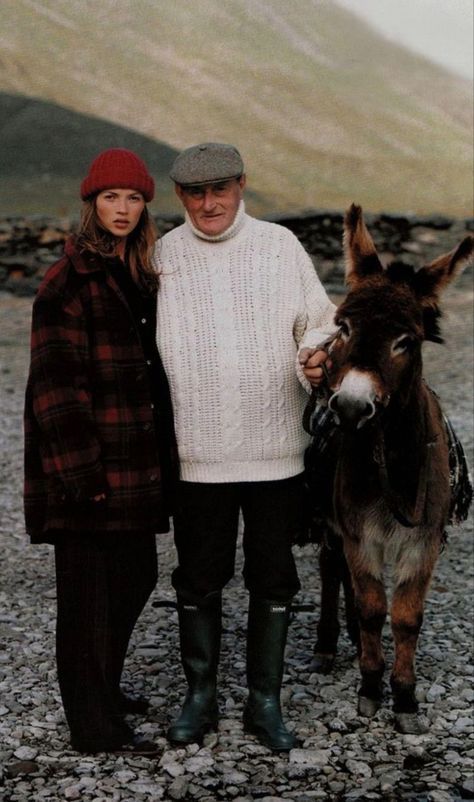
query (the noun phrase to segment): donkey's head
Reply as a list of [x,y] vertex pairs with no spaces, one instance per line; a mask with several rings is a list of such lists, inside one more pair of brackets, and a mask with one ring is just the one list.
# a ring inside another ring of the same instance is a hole
[[406,404],[421,378],[421,345],[424,339],[442,343],[438,323],[440,314],[438,306],[439,293],[466,265],[473,251],[474,237],[466,237],[457,248],[418,270],[400,262],[395,262],[385,269],[380,262],[372,239],[363,220],[361,207],[352,205],[346,214],[344,240],[346,263],[346,280],[350,291],[338,310],[335,317],[339,332],[331,347],[332,366],[329,372],[329,384],[332,395],[329,404],[339,422],[358,429],[379,410],[387,406],[392,396],[397,396],[401,404]]

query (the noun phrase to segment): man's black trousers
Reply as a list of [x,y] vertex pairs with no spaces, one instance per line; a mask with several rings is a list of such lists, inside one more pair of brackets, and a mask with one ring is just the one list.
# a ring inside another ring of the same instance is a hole
[[175,541],[178,554],[178,566],[173,574],[173,585],[180,596],[196,604],[202,603],[209,594],[220,592],[234,574],[239,515],[241,509],[244,523],[243,544],[245,585],[251,594],[264,599],[287,602],[298,592],[300,585],[292,552],[292,545],[306,523],[305,500],[302,474],[285,480],[229,483],[202,483],[181,481],[178,486],[176,510],[174,518]]

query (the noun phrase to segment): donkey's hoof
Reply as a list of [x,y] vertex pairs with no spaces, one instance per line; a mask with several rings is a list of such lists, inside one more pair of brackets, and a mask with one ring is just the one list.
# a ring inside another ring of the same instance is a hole
[[415,713],[399,713],[395,715],[395,727],[397,731],[403,734],[410,734],[419,735],[427,733],[429,729],[429,724],[426,718]]
[[359,696],[358,701],[358,711],[359,715],[369,718],[374,717],[380,707],[380,701],[363,696]]
[[335,654],[329,654],[319,653],[315,652],[312,660],[310,666],[310,671],[316,673],[327,675],[332,673],[334,667],[335,661]]

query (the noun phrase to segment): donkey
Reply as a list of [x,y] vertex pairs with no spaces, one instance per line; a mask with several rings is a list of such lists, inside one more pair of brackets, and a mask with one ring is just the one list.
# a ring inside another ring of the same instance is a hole
[[[359,658],[361,677],[358,702],[359,715],[373,718],[381,703],[385,662],[380,638],[387,613],[387,602],[383,581],[384,560],[391,559],[394,564],[394,585],[391,608],[394,657],[391,679],[396,728],[403,733],[425,732],[415,694],[415,652],[423,617],[424,602],[443,539],[450,508],[450,488],[448,442],[445,423],[438,399],[422,379],[422,341],[440,342],[438,294],[466,266],[474,247],[474,238],[468,237],[453,251],[418,270],[397,261],[385,269],[381,263],[359,207],[352,204],[345,217],[344,242],[348,295],[338,308],[335,320],[339,331],[328,346],[329,356],[326,379],[327,402],[337,426],[327,451],[334,468],[320,499],[323,504],[326,489],[327,508],[323,510],[329,530],[341,536],[352,583],[360,635]],[[318,629],[321,653],[329,640],[334,653],[337,636],[337,614],[325,607],[323,575],[323,618]],[[345,581],[346,609],[350,616],[352,601]],[[339,575],[331,578],[333,585],[344,579],[344,567],[339,565]],[[344,555],[333,545],[333,562]],[[358,640],[349,621],[349,633],[354,643]],[[319,670],[329,670],[332,664],[321,662]]]

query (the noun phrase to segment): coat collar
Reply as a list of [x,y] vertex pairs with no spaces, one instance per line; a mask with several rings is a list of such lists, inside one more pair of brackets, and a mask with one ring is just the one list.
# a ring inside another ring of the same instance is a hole
[[81,274],[89,274],[97,272],[106,272],[106,266],[103,258],[98,255],[85,251],[78,251],[75,236],[68,238],[65,244],[64,251],[66,255],[77,272]]
[[[71,237],[66,241],[64,251],[74,268],[80,274],[85,275],[102,274],[110,288],[116,293],[128,311],[133,321],[133,317],[127,299],[113,274],[113,270],[108,269],[107,262],[103,257],[87,252],[82,252],[78,251],[74,237]],[[115,260],[110,259],[110,264]]]

